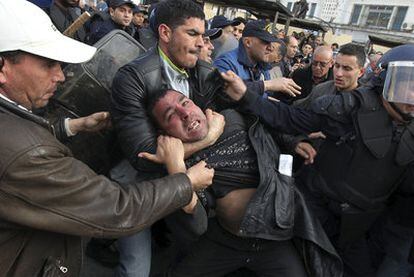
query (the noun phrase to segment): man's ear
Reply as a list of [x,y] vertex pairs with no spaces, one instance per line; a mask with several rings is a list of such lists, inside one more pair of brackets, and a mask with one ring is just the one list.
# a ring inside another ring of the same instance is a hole
[[172,35],[172,29],[168,26],[165,24],[160,24],[158,28],[159,38],[159,39],[165,43],[169,43],[171,41]]
[[109,8],[109,13],[112,19],[113,15],[114,17],[115,9],[111,7],[109,7]]
[[243,39],[243,43],[245,47],[250,48],[252,44],[252,42],[250,38],[251,37],[246,37],[244,38]]
[[0,57],[0,85],[1,85],[6,82],[6,78],[4,72],[4,65],[5,61],[3,57]]
[[362,67],[359,72],[358,74],[358,78],[359,78],[363,76],[365,72],[365,69],[366,68]]

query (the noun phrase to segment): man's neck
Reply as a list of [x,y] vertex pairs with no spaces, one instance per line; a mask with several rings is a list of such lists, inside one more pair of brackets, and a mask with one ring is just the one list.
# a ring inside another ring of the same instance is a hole
[[246,55],[248,59],[251,64],[252,68],[256,68],[258,63],[258,62],[254,60],[254,59],[246,48],[245,47],[246,51]]
[[325,75],[321,77],[318,77],[312,76],[313,83],[316,85],[320,83],[321,83],[327,79],[328,75],[328,74]]
[[187,75],[186,69],[181,67],[180,67],[174,63],[168,55],[168,51],[166,51],[165,47],[164,47],[161,45],[159,45],[158,48],[159,53],[161,58],[167,62],[173,69],[180,73]]
[[111,20],[115,26],[119,29],[124,30],[126,29],[126,26],[123,25],[116,22],[116,20],[115,22],[111,16]]
[[336,87],[337,90],[340,91],[350,91],[354,90],[358,88],[358,83],[355,84],[346,88],[340,88]]
[[20,108],[26,111],[30,111],[31,113],[31,110],[30,110],[14,101],[15,100],[10,99],[4,92],[0,91],[0,98],[1,98],[7,101],[8,102],[12,103],[16,105]]

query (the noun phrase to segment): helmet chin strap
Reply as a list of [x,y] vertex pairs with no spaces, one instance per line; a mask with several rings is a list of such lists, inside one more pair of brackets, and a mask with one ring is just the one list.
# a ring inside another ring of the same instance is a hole
[[403,113],[397,105],[394,105],[396,104],[392,102],[388,102],[395,111],[400,115],[403,120],[408,122],[412,121],[414,117],[412,116],[414,115]]

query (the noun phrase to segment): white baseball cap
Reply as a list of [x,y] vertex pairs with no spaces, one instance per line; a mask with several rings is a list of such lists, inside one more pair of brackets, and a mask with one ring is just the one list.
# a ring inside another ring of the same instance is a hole
[[96,51],[96,48],[87,45],[65,36],[58,31],[47,14],[34,4],[25,0],[0,0],[0,52],[19,50],[65,63],[81,63],[90,60]]

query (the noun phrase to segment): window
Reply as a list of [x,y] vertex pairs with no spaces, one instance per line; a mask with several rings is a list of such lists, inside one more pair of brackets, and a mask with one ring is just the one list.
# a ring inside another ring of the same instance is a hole
[[353,25],[357,25],[359,20],[360,15],[362,10],[362,5],[354,5],[353,10],[351,17],[350,24]]
[[368,6],[368,14],[367,19],[365,23],[365,26],[370,27],[387,28],[391,18],[392,12],[394,7],[392,6],[381,6],[371,5],[373,6]]
[[392,30],[397,30],[397,31],[401,30],[402,25],[405,19],[408,8],[409,7],[405,7],[401,6],[397,8],[397,10],[396,14],[394,18],[394,21],[391,27]]
[[309,17],[312,18],[313,18],[314,14],[315,14],[316,6],[318,4],[314,3],[311,3],[311,9],[310,7]]
[[292,7],[293,5],[292,6],[293,2],[288,2],[287,5],[287,9],[292,12],[292,8],[294,7]]

